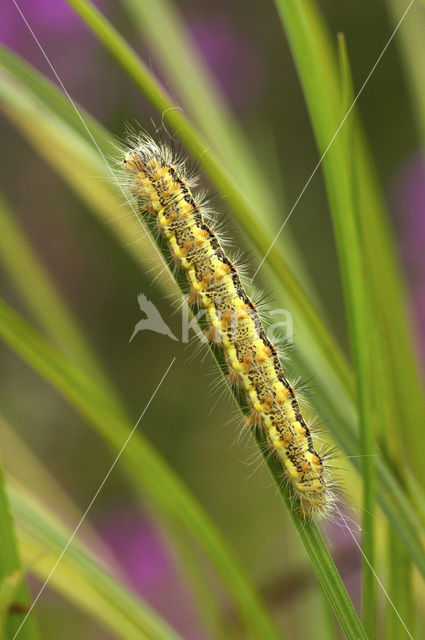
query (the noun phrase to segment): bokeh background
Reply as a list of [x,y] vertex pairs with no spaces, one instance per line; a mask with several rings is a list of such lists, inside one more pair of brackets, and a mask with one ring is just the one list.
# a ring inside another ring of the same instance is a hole
[[[274,612],[295,639],[312,636],[323,613],[320,592],[300,544],[252,445],[241,434],[242,427],[229,398],[215,389],[217,376],[210,358],[191,357],[196,345],[179,343],[153,333],[139,333],[130,344],[129,339],[140,316],[136,295],[142,292],[155,303],[177,336],[181,336],[180,315],[148,271],[138,268],[116,240],[24,140],[1,114],[0,186],[9,205],[120,392],[132,416],[136,420],[173,356],[177,361],[139,427],[196,494],[232,544]],[[260,161],[280,189],[283,211],[292,205],[319,159],[296,72],[273,3],[181,0],[176,4],[190,35]],[[391,44],[357,103],[371,146],[388,203],[398,250],[409,285],[412,332],[423,367],[425,346],[425,165],[397,37]],[[129,586],[151,603],[189,640],[209,638],[179,560],[152,506],[136,500],[118,464],[92,509],[88,520],[104,544],[100,552],[111,558]],[[0,401],[3,413],[26,444],[82,511],[86,506],[114,458],[105,445],[49,386],[2,345]],[[137,122],[151,133],[161,120],[106,51],[67,6],[59,0],[21,1],[21,7],[71,96],[117,137],[123,136],[126,123]],[[322,177],[318,171],[283,231],[303,254],[309,278],[331,331],[347,350],[347,336],[335,248]],[[356,87],[360,87],[395,27],[386,2],[321,0],[321,6],[332,33],[345,33]],[[110,638],[95,622],[47,589],[36,607],[43,638]],[[11,1],[0,5],[0,40],[53,80],[51,70]],[[334,556],[355,602],[359,600],[360,560],[350,537],[339,526],[330,524],[327,533]],[[105,0],[97,4],[168,88],[157,60],[120,3]],[[4,269],[0,269],[1,296],[33,322]],[[20,461],[5,455],[4,464],[36,492],[44,490]],[[217,198],[214,206],[227,214],[226,202]],[[418,20],[418,7],[414,7],[406,20]],[[237,233],[229,215],[226,223],[232,234]],[[142,245],[148,241],[142,234],[134,241]],[[247,263],[252,272],[257,265],[254,260]],[[296,633],[301,619],[303,635]]]

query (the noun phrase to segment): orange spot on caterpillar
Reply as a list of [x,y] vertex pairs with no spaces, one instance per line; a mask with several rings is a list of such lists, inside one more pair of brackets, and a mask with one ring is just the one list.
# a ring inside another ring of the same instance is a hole
[[193,246],[191,241],[190,240],[186,240],[183,245],[181,249],[182,252],[186,254],[192,247]]
[[309,491],[313,493],[318,491],[322,491],[323,488],[321,484],[319,483],[312,483],[310,487],[309,486]]
[[193,305],[198,304],[200,297],[198,291],[197,291],[192,287],[188,296],[187,300],[189,305]]
[[227,312],[223,313],[221,320],[221,325],[224,327],[222,328],[226,328],[231,321],[232,316],[231,315],[230,311],[225,311]]
[[264,362],[270,357],[271,353],[271,352],[270,348],[266,345],[261,345],[257,351],[256,358],[257,362],[260,363]]
[[287,448],[291,442],[292,438],[290,434],[284,434],[283,439],[282,437],[282,442],[285,448]]
[[203,276],[201,281],[200,282],[201,287],[205,290],[208,286],[211,280],[211,278],[210,274],[206,273]]
[[259,426],[261,423],[261,418],[259,413],[255,411],[252,411],[249,415],[245,416],[245,421],[248,427],[253,428]]
[[274,403],[274,399],[272,395],[268,395],[263,402],[262,405],[264,411],[268,411],[273,404]]
[[216,269],[215,274],[215,276],[217,280],[221,280],[226,275],[230,272],[230,268],[228,264],[223,263]]
[[252,356],[251,356],[247,354],[244,357],[242,364],[245,371],[248,371],[253,361]]
[[198,233],[198,237],[196,239],[196,244],[200,247],[208,237],[208,231],[205,231],[205,229],[200,229],[202,230]]
[[231,370],[227,375],[226,377],[228,382],[231,386],[239,386],[240,382],[240,378],[236,371],[235,370]]

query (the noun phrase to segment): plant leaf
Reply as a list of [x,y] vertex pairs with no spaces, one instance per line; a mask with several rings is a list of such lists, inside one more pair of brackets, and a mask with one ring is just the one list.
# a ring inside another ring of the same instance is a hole
[[[9,508],[8,498],[5,489],[3,473],[0,468],[0,592],[0,636],[6,640],[13,638],[18,630],[24,614],[12,612],[10,607],[11,603],[21,606],[24,612],[30,601],[27,588],[23,575],[22,567],[16,542],[13,523]],[[20,635],[23,640],[36,640],[38,636],[33,618],[29,616],[27,625]]]
[[[48,579],[52,586],[66,598],[98,620],[105,628],[113,631],[116,636],[125,640],[177,640],[181,638],[147,603],[135,597],[120,584],[117,578],[107,571],[99,560],[80,542],[74,539],[69,543],[72,534],[33,494],[13,484],[8,489],[13,510],[18,525],[20,546],[31,571],[44,582]],[[26,627],[26,622],[22,628],[22,634]]]
[[[178,476],[162,460],[160,456],[138,431],[125,448],[120,459],[136,491],[143,494],[147,492],[165,512],[169,518],[177,522],[196,537],[232,594],[242,618],[253,633],[265,638],[277,638],[277,634],[259,598],[227,544],[208,515],[191,495]],[[30,326],[4,303],[0,301],[0,333],[5,341],[39,373],[55,387],[89,422],[115,451],[120,451],[133,427],[113,398],[36,333]]]

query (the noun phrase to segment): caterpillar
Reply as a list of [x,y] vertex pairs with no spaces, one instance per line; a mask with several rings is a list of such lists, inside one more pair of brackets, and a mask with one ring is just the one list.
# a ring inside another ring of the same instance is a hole
[[158,229],[165,238],[174,260],[186,275],[190,285],[189,303],[204,309],[208,325],[207,338],[222,348],[228,369],[228,382],[242,388],[250,411],[246,418],[247,424],[264,430],[270,448],[279,458],[299,505],[299,512],[304,518],[327,513],[332,503],[328,473],[324,454],[316,451],[310,429],[303,418],[294,388],[285,376],[276,346],[268,338],[256,306],[246,293],[236,266],[227,256],[215,232],[207,223],[208,218],[200,199],[192,193],[198,181],[187,173],[185,160],[177,160],[169,147],[157,143],[146,134],[142,134],[124,154],[123,165],[126,170],[130,189],[139,199],[141,209],[156,218]]

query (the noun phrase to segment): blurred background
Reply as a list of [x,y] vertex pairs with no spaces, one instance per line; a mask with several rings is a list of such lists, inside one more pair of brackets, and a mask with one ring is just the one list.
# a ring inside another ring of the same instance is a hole
[[[142,292],[156,305],[176,336],[181,337],[181,317],[148,268],[138,268],[105,223],[101,223],[4,116],[0,114],[0,182],[2,194],[121,395],[135,422],[173,357],[177,360],[139,427],[193,491],[224,533],[272,610],[294,640],[313,636],[318,616],[323,618],[322,597],[297,536],[253,447],[241,433],[242,427],[229,396],[216,390],[217,373],[210,358],[192,357],[196,346],[144,331],[128,342],[141,315],[136,296]],[[319,159],[299,82],[273,3],[179,0],[176,7],[199,54],[281,199],[283,212],[291,207]],[[398,35],[389,47],[357,103],[388,203],[398,250],[409,285],[412,332],[423,367],[425,351],[425,167]],[[152,504],[139,504],[118,464],[91,510],[89,519],[102,555],[109,558],[131,588],[146,598],[186,639],[210,639],[170,538]],[[0,401],[4,418],[79,509],[84,510],[114,458],[112,453],[67,403],[1,343],[1,376]],[[107,52],[66,5],[58,0],[21,1],[21,8],[71,96],[120,139],[128,122],[152,133],[162,121]],[[285,228],[286,240],[295,245],[304,258],[307,277],[331,332],[347,351],[346,325],[334,242],[322,176],[317,172]],[[395,27],[392,12],[401,16],[404,3],[321,0],[320,5],[332,34],[345,33],[356,89],[360,87]],[[48,588],[36,606],[42,638],[113,638],[94,622]],[[52,72],[12,2],[3,2],[0,7],[0,40],[55,82]],[[96,3],[172,94],[172,88],[147,38],[142,35],[121,3],[102,1]],[[328,525],[327,535],[333,554],[355,603],[359,602],[360,560],[349,535],[336,525]],[[9,454],[11,433],[0,429],[3,464],[36,493],[47,494],[39,475]],[[0,268],[1,295],[29,321],[36,325],[4,268]],[[425,21],[419,7],[413,7],[399,33],[408,28],[407,22]],[[225,223],[240,248],[245,245],[229,215]],[[226,202],[216,197],[214,207],[227,214]],[[256,256],[247,262],[251,274],[259,264]],[[71,528],[75,524],[64,506],[63,515]],[[147,241],[142,232],[133,240],[143,246]],[[258,277],[258,287],[267,290],[267,282]],[[34,578],[31,586],[35,593],[39,586]]]

